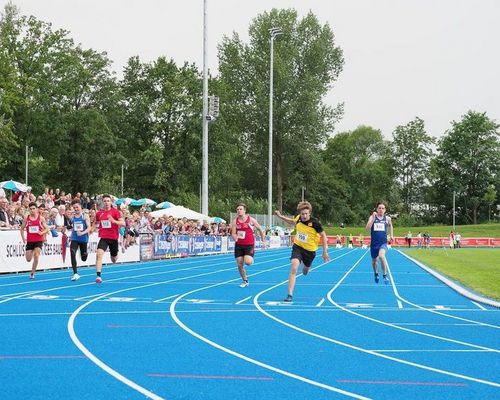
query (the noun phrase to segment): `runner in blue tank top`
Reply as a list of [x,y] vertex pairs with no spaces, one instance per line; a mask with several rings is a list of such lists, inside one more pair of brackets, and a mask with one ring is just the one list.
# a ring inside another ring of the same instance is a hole
[[388,227],[390,232],[389,238],[393,238],[393,227],[391,218],[385,215],[386,207],[385,202],[379,202],[377,205],[376,211],[371,215],[366,225],[366,229],[371,232],[371,236],[370,249],[375,281],[377,284],[379,280],[377,261],[380,258],[382,268],[384,284],[388,284],[389,280],[387,276],[387,263],[385,255],[387,249],[387,239]]
[[83,214],[80,200],[76,199],[72,201],[72,206],[74,211],[74,215],[72,219],[72,231],[70,249],[71,261],[73,272],[72,282],[80,278],[77,272],[77,265],[76,254],[79,248],[82,261],[86,262],[88,255],[87,245],[89,238],[89,234],[91,227],[89,216],[87,214]]

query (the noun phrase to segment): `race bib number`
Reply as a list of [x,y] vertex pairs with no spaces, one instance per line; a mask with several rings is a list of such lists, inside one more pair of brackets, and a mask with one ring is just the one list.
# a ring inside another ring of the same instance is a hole
[[374,223],[374,231],[385,231],[385,224],[383,223]]
[[84,226],[83,223],[79,222],[74,224],[74,229],[76,232],[80,232],[84,230]]
[[237,235],[238,239],[243,239],[241,240],[245,239],[246,236],[246,232],[244,231],[237,231]]
[[101,227],[107,229],[111,228],[111,221],[107,220],[101,220]]
[[34,234],[40,233],[39,232],[39,226],[29,226],[29,233]]
[[298,241],[303,242],[307,242],[308,236],[307,234],[302,233],[298,233],[297,236]]

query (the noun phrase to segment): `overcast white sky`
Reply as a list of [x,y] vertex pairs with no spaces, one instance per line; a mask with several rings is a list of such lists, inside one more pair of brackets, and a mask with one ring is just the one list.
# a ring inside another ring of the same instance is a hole
[[[417,116],[424,119],[429,135],[440,136],[450,125],[450,121],[457,120],[470,109],[486,113],[500,123],[500,1],[496,0],[237,0],[208,0],[208,51],[209,69],[217,71],[217,45],[224,35],[237,31],[245,41],[248,37],[247,31],[251,20],[261,12],[275,8],[295,8],[302,17],[310,10],[324,23],[328,23],[332,28],[338,45],[343,49],[345,58],[344,70],[325,101],[330,105],[345,102],[345,115],[335,131],[351,130],[362,124],[379,128],[388,139],[397,125],[405,124]],[[13,0],[23,14],[31,15],[70,31],[73,39],[84,47],[107,52],[118,74],[130,56],[139,55],[142,61],[152,61],[162,55],[172,58],[181,64],[185,61],[194,62],[202,69],[203,0]],[[0,0],[2,9],[7,0]]]

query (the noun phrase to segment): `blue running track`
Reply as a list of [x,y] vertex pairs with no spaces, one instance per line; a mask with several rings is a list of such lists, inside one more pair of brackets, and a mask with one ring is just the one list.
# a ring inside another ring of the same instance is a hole
[[388,252],[391,284],[374,283],[369,251],[359,249],[329,249],[331,261],[325,264],[318,255],[308,276],[298,276],[293,304],[285,304],[290,248],[257,252],[254,266],[248,268],[250,286],[242,289],[232,254],[105,266],[101,286],[94,283],[94,268],[82,268],[80,281],[70,282],[71,270],[40,272],[32,282],[26,274],[0,276],[0,399],[101,399],[278,400],[331,399],[500,399],[500,310],[473,302],[459,295],[395,250]]

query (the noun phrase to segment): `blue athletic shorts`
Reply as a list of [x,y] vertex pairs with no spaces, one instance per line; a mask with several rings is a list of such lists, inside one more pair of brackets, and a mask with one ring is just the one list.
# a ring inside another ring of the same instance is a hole
[[385,249],[386,251],[388,250],[387,243],[385,243],[378,245],[370,246],[370,250],[372,259],[374,259],[378,258],[380,249]]

